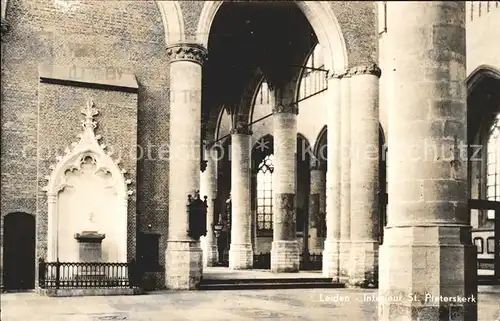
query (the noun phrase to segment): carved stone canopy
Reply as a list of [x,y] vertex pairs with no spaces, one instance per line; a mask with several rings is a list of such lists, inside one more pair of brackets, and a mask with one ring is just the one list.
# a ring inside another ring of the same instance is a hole
[[291,113],[297,115],[298,113],[298,104],[294,103],[293,104],[285,105],[278,105],[273,107],[273,113]]
[[89,156],[98,169],[95,170],[100,170],[111,173],[114,180],[118,195],[126,200],[128,196],[133,194],[133,190],[126,190],[133,181],[125,178],[126,170],[118,167],[120,160],[113,160],[110,153],[106,151],[107,145],[98,142],[103,138],[99,135],[95,135],[95,130],[98,124],[93,118],[100,113],[96,108],[93,101],[89,100],[86,107],[80,111],[85,117],[82,123],[84,130],[79,136],[80,140],[72,144],[71,147],[67,147],[65,151],[65,155],[57,157],[58,164],[51,166],[52,174],[45,177],[48,182],[45,190],[49,196],[53,196],[68,186],[66,181],[65,174],[68,171],[82,171],[82,165]]
[[178,61],[190,61],[202,65],[207,59],[207,50],[202,46],[198,44],[192,43],[179,43],[173,44],[168,46],[166,50],[167,56],[171,62]]

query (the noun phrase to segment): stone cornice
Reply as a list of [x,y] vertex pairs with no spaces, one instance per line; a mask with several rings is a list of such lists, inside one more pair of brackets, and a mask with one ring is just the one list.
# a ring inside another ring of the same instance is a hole
[[253,133],[249,127],[248,125],[237,125],[237,126],[231,129],[230,133],[231,135],[234,134],[248,135],[252,135]]
[[293,104],[285,105],[277,105],[273,107],[272,112],[275,113],[287,113],[298,114],[298,104],[296,103],[291,103]]
[[373,75],[379,77],[381,76],[381,69],[375,64],[371,64],[367,65],[362,65],[349,68],[346,75],[351,76],[349,77],[360,75]]
[[197,63],[201,65],[206,61],[208,52],[204,47],[198,44],[192,43],[176,43],[166,47],[167,56],[171,62],[178,61],[189,61]]
[[1,21],[1,35],[2,37],[9,31],[10,27],[10,26],[5,19],[2,18]]

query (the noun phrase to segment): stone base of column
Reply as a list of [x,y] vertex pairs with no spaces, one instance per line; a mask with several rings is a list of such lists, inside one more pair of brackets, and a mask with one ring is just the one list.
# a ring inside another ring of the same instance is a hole
[[339,259],[339,255],[340,243],[338,240],[329,240],[327,239],[324,244],[323,259],[323,264],[322,269],[324,277],[332,278],[332,280],[336,282],[340,281]]
[[340,256],[339,265],[339,281],[342,283],[347,283],[349,279],[349,270],[351,247],[351,242],[349,241],[342,241],[342,239],[339,243],[339,258]]
[[203,253],[204,255],[204,266],[206,267],[210,267],[217,266],[218,260],[218,249],[217,245],[205,245],[205,249]]
[[378,287],[378,253],[379,243],[375,241],[359,241],[355,240],[351,242],[350,248],[349,271],[349,278],[345,285],[348,287],[374,288]]
[[179,290],[189,290],[196,289],[201,279],[203,271],[203,254],[199,242],[187,241],[167,241],[167,248],[165,254],[165,284],[168,289]]
[[229,267],[234,270],[253,269],[253,255],[252,246],[249,242],[248,244],[231,244],[229,252]]
[[275,273],[290,272],[299,272],[300,256],[299,245],[297,241],[273,241],[271,249],[271,271]]
[[[380,300],[379,305],[379,320],[387,321],[410,320],[455,320],[460,321],[477,320],[477,250],[475,246],[460,244],[460,233],[456,227],[423,227],[419,228],[409,228],[385,229],[384,242],[380,249],[380,276],[379,297],[389,298],[402,297],[399,301]],[[403,233],[395,230],[408,230]],[[413,244],[406,244],[408,239]],[[451,232],[455,228],[455,233]]]

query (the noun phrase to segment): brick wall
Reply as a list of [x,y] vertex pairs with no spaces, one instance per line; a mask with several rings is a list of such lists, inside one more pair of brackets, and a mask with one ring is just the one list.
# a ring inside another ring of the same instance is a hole
[[[22,150],[36,151],[37,139],[37,125],[39,92],[38,64],[43,63],[75,67],[75,77],[93,76],[112,81],[120,78],[125,73],[135,74],[139,86],[137,100],[137,131],[138,143],[145,155],[149,145],[150,153],[137,161],[137,203],[138,229],[163,235],[160,239],[160,263],[164,264],[164,253],[166,244],[168,185],[168,161],[157,159],[157,150],[160,145],[168,143],[169,114],[168,97],[168,64],[164,53],[165,43],[164,27],[156,3],[152,1],[77,1],[71,6],[56,6],[54,0],[10,0],[5,17],[11,28],[2,38],[1,94],[2,98],[1,133],[1,216],[16,211],[37,213],[36,190],[37,185],[36,152],[23,155]],[[81,106],[83,96],[69,94],[66,106]],[[120,100],[112,101],[116,98],[109,94],[102,103],[118,109]],[[122,127],[121,117],[127,117],[120,113],[109,118],[113,126]],[[99,74],[96,67],[105,71]]]

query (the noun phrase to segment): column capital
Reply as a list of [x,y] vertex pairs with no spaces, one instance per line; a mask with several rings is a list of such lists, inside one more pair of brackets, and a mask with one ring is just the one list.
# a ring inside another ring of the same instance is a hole
[[202,65],[207,59],[208,52],[206,48],[199,44],[193,43],[175,43],[167,46],[166,50],[168,59],[172,62],[177,61],[190,61]]
[[277,113],[291,113],[297,115],[298,113],[298,104],[296,103],[291,103],[293,104],[285,105],[280,104],[275,106],[274,106],[272,111],[274,114]]
[[340,72],[335,72],[331,74],[328,74],[327,77],[328,80],[335,79],[339,79],[346,78],[350,77],[350,73],[349,75],[348,70]]
[[379,78],[380,78],[381,74],[381,70],[375,63],[371,63],[373,64],[361,65],[349,68],[348,72],[347,70],[347,75],[351,76],[349,77],[360,75],[373,75]]
[[2,37],[6,35],[5,34],[9,31],[10,27],[10,26],[4,17],[3,19],[2,17],[1,22],[1,35]]
[[237,125],[231,129],[230,133],[231,135],[234,134],[248,135],[252,135],[253,133],[247,124],[239,124]]

